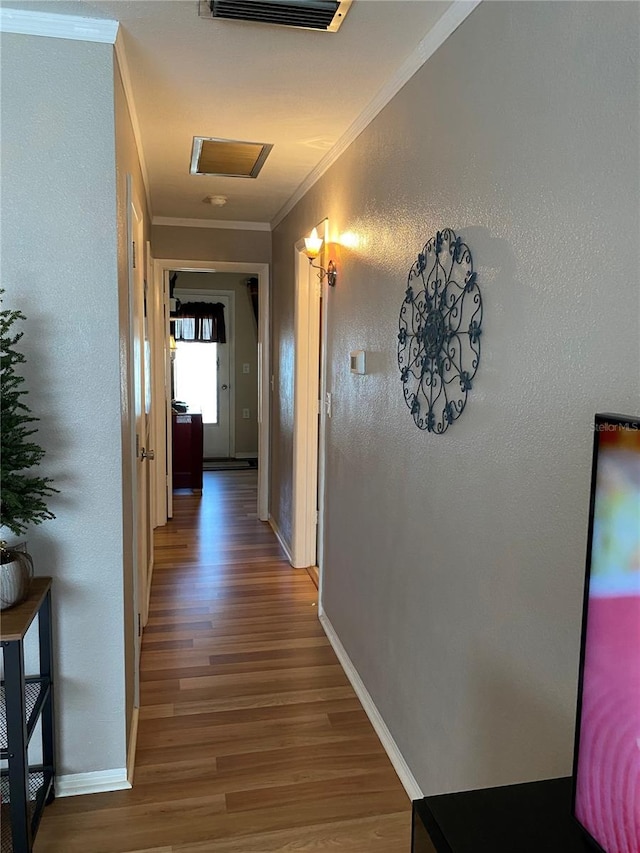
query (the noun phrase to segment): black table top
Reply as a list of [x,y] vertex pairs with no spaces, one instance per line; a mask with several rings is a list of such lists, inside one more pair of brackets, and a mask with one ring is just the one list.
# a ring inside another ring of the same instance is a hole
[[[436,853],[593,853],[593,849],[571,815],[572,780],[570,776],[556,779],[432,796],[414,802],[415,811],[428,831]],[[421,847],[416,842],[415,853],[420,853]],[[416,835],[420,834],[420,827],[416,827]],[[431,849],[425,844],[425,852]]]

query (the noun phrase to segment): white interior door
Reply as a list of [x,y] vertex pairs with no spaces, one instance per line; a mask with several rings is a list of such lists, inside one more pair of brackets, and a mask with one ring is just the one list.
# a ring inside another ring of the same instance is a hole
[[131,382],[133,410],[133,456],[134,549],[136,563],[134,578],[134,632],[136,639],[136,695],[139,688],[139,661],[141,641],[141,630],[148,618],[148,586],[149,588],[152,526],[150,511],[150,484],[148,459],[152,457],[153,451],[149,448],[151,397],[149,338],[146,311],[144,252],[144,227],[141,204],[132,194],[130,178],[128,182],[129,200],[129,306],[130,310]]
[[[229,335],[227,335],[227,344],[215,344],[216,352],[213,368],[215,375],[213,382],[216,388],[217,408],[216,420],[203,421],[203,430],[204,458],[228,458],[230,454],[230,403],[231,395],[230,380]],[[229,310],[229,302],[228,297],[220,297],[215,301],[221,301],[225,306],[225,316],[228,326]]]
[[320,283],[315,270],[310,267],[308,259],[302,252],[305,243],[301,240],[296,246],[295,354],[294,375],[293,493],[293,518],[291,541],[291,563],[296,569],[316,566],[318,508],[318,397],[320,366]]

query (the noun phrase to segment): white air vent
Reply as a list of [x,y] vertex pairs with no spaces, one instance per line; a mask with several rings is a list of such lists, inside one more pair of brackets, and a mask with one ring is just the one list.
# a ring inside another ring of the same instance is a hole
[[338,30],[353,0],[199,0],[199,16],[254,22],[300,28],[334,32]]

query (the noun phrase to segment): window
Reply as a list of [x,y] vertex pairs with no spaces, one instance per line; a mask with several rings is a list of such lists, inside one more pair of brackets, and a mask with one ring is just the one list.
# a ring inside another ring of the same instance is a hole
[[203,413],[203,423],[218,424],[217,378],[218,358],[218,345],[214,343],[202,343],[177,341],[174,365],[176,399],[185,402],[191,410]]

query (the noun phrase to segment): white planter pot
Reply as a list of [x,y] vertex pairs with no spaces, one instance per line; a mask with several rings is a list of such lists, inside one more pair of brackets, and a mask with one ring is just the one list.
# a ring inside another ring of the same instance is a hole
[[30,555],[25,552],[13,552],[16,558],[9,563],[0,564],[0,610],[5,610],[23,601],[28,595],[30,583],[33,572],[33,565]]

